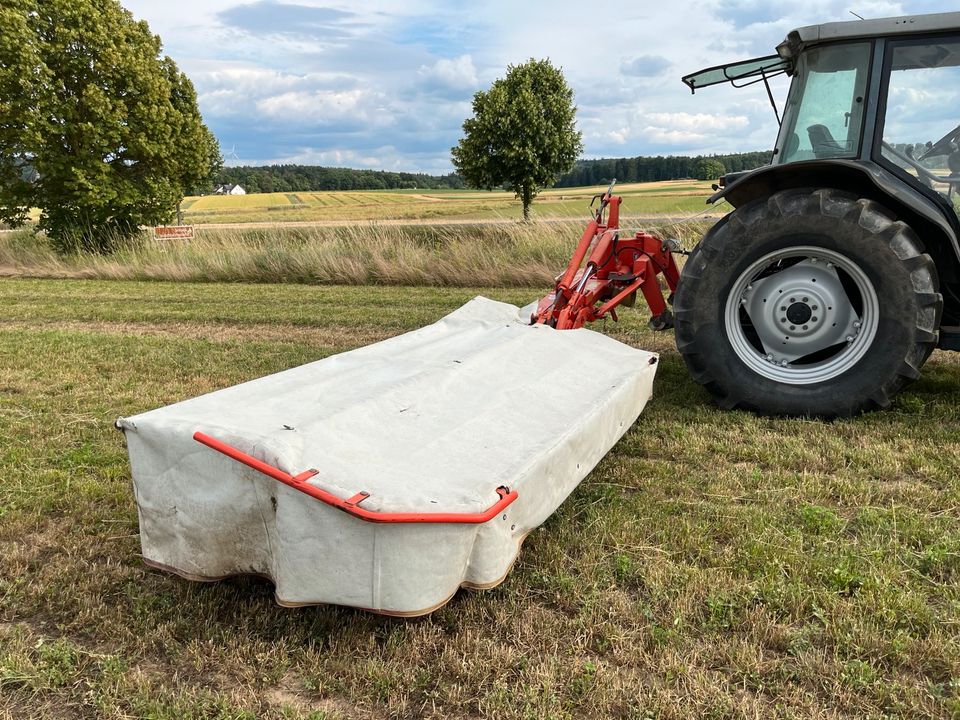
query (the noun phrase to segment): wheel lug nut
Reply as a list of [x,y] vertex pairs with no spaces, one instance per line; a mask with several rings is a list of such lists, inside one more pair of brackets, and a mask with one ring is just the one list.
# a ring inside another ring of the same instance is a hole
[[862,323],[863,322],[858,321],[854,322],[854,327],[860,329],[858,328],[862,327]]
[[792,297],[790,299],[790,303],[795,303],[796,301],[796,299]]
[[814,316],[811,318],[813,322],[819,321],[818,320],[817,316]]
[[788,363],[787,362],[786,360],[781,360],[780,364],[782,367],[786,367]]
[[811,309],[815,311],[818,310],[818,306],[817,305],[813,305]]
[[847,336],[846,338],[846,342],[851,343],[854,341],[854,337],[852,336]]
[[796,329],[797,328],[793,325],[790,325],[789,329],[792,331]]
[[780,309],[783,312],[787,311],[785,306],[781,306]]

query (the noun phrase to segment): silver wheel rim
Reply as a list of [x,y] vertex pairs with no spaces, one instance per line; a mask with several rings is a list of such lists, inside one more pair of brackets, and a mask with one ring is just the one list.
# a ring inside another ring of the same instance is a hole
[[750,265],[736,280],[727,299],[724,315],[726,334],[736,354],[749,368],[765,378],[788,384],[803,385],[823,382],[844,373],[862,359],[876,338],[879,316],[879,301],[873,285],[859,265],[840,253],[813,246],[798,246],[767,254]]

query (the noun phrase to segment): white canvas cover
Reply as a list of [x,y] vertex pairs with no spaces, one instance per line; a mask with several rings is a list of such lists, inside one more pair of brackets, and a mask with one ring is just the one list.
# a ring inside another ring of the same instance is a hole
[[[259,574],[275,582],[277,601],[285,605],[333,603],[401,615],[420,615],[441,606],[462,586],[485,588],[497,585],[506,576],[526,535],[544,521],[631,426],[650,397],[657,357],[587,329],[558,331],[528,324],[529,315],[514,306],[478,297],[434,324],[385,341],[118,421],[126,436],[139,515],[143,556],[147,563],[195,580],[213,580],[236,574]],[[360,508],[381,513],[479,513],[498,502],[498,486],[518,492],[517,499],[487,522],[476,524],[367,522],[281,483],[194,440],[198,430],[293,476],[313,467],[319,472],[307,482],[345,500],[368,492]]]

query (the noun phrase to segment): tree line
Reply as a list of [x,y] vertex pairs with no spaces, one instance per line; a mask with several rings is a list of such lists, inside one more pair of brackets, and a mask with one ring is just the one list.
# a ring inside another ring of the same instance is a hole
[[[751,170],[771,162],[773,151],[756,151],[734,154],[702,156],[641,156],[630,158],[609,158],[577,161],[572,171],[560,177],[556,183],[556,187],[573,187],[605,184],[616,178],[619,183],[673,180],[686,178],[713,179],[724,173]],[[706,174],[713,177],[701,177]],[[707,174],[702,171],[708,169]]]
[[[466,187],[463,177],[455,173],[437,175],[288,164],[286,165],[225,167],[219,173],[218,184],[239,184],[248,192],[293,192],[334,190],[459,189]],[[725,173],[752,169],[771,162],[771,152],[748,152],[738,154],[703,156],[667,156],[578,160],[572,171],[561,176],[556,183],[557,188],[605,184],[615,177],[620,183],[670,180],[698,177],[698,169],[711,166],[702,162],[708,160],[720,163]]]
[[224,167],[218,175],[219,184],[239,184],[248,192],[286,192],[342,190],[443,189],[464,187],[464,181],[456,174],[437,176],[426,174],[287,164],[288,165]]

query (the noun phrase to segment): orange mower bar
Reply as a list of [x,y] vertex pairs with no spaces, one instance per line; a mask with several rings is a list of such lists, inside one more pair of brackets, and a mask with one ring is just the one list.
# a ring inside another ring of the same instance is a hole
[[435,523],[480,524],[489,521],[518,499],[518,492],[502,486],[495,489],[500,499],[484,511],[475,513],[431,512],[427,513],[405,512],[383,512],[364,509],[359,505],[369,497],[368,493],[362,491],[345,500],[307,482],[308,479],[318,474],[317,470],[311,469],[294,476],[247,454],[210,436],[198,431],[192,436],[196,441],[226,456],[324,503],[364,521],[378,523]]

